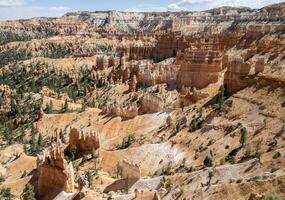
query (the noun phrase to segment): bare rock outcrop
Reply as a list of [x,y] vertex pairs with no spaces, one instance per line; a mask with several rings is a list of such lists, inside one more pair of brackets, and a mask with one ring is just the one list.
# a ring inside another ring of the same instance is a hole
[[177,80],[180,68],[181,67],[173,63],[175,59],[171,59],[169,60],[164,61],[166,62],[155,63],[151,63],[149,62],[140,64],[138,74],[138,81],[140,85],[147,86],[153,86],[157,84],[159,84],[166,83],[167,85],[174,86],[177,84]]
[[188,49],[184,52],[179,52],[177,56],[176,63],[181,66],[180,83],[180,85],[183,85],[187,87],[194,87],[198,89],[201,89],[212,83],[216,83],[218,80],[221,72],[225,66],[227,62],[227,58],[222,56],[224,55],[218,50],[198,49],[196,50]]
[[151,113],[160,112],[164,111],[164,100],[160,97],[156,95],[150,94],[148,94],[142,98],[141,106],[140,108],[140,112],[145,113]]
[[142,199],[147,200],[159,200],[161,199],[159,195],[156,191],[147,191],[141,190],[143,191],[136,191],[135,195],[136,193],[134,200],[138,200]]
[[139,113],[139,109],[136,103],[132,103],[128,105],[123,105],[119,103],[115,103],[115,104],[107,106],[107,107],[102,110],[103,113],[107,115],[112,115],[119,116],[123,118],[132,118],[136,117]]
[[44,199],[51,199],[61,192],[63,191],[67,193],[71,193],[75,192],[74,173],[72,163],[68,163],[64,158],[64,148],[63,144],[58,140],[57,143],[50,146],[50,147],[43,150],[42,154],[38,155],[37,160],[37,167],[38,177],[37,192],[38,196]]
[[79,130],[75,128],[71,128],[70,130],[69,137],[69,144],[68,148],[73,149],[73,148],[77,150],[78,152],[83,153],[90,152],[95,149],[98,149],[100,146],[99,134],[95,131],[96,132],[90,132],[79,131]]
[[121,175],[121,179],[119,179],[114,182],[106,187],[104,190],[105,193],[112,191],[125,190],[129,191],[129,188],[141,178],[141,173],[140,168],[137,164],[133,164],[128,162],[125,160],[122,161],[122,162],[118,164],[118,166],[119,174]]
[[249,62],[245,60],[243,55],[243,57],[231,58],[231,59],[228,64],[227,70],[225,74],[225,80],[224,82],[227,87],[228,92],[233,93],[234,93],[256,82],[254,78],[256,74],[264,71],[264,58],[261,56],[256,57],[250,62]]

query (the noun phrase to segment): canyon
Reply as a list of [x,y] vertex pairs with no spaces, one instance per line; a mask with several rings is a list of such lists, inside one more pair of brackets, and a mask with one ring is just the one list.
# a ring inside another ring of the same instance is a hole
[[0,200],[5,192],[10,194],[11,199],[34,200],[94,200],[108,199],[119,200],[212,200],[218,199],[255,200],[285,199],[285,2],[258,9],[225,7],[198,12],[122,12],[116,11],[72,12],[56,18],[38,18],[0,22]]

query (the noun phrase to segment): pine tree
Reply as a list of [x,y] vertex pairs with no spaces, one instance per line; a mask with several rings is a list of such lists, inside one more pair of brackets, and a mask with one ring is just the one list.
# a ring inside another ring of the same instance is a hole
[[32,125],[31,130],[31,134],[34,135],[36,134],[38,130],[37,129],[34,125]]
[[0,199],[3,200],[13,200],[14,199],[14,195],[11,193],[11,189],[9,188],[1,188],[0,191]]
[[86,109],[86,104],[82,104],[81,107],[80,112],[84,112]]
[[65,113],[69,111],[68,104],[67,100],[65,100],[65,102],[62,108],[62,112]]
[[37,147],[36,152],[39,153],[41,151],[44,145],[44,143],[42,135],[43,134],[39,134],[36,149]]
[[225,92],[226,94],[225,88],[226,87],[222,86],[220,87],[220,91],[218,95],[217,100],[216,109],[220,111],[221,112],[225,111],[224,110],[224,104],[226,99]]
[[47,106],[46,105],[45,111],[47,114],[51,114],[53,110],[53,103],[51,100]]
[[42,134],[39,134],[38,139],[38,145],[41,147],[43,147],[44,143],[43,144],[43,139]]
[[37,142],[36,136],[38,132],[37,128],[33,125],[32,124],[31,133],[32,137],[30,141],[31,149],[30,147],[31,151],[31,154],[35,154],[37,152],[38,148],[38,140]]
[[241,135],[240,142],[243,148],[246,144],[247,142],[247,132],[246,128],[243,127],[241,130]]
[[18,138],[18,142],[23,143],[24,142],[24,138],[25,134],[24,129],[20,129],[20,134]]
[[34,187],[32,184],[28,183],[25,187],[23,191],[22,198],[23,196],[23,200],[36,200],[35,196]]
[[3,99],[1,95],[0,98],[0,109],[2,105],[3,103]]
[[89,186],[91,186],[94,178],[93,175],[92,171],[91,170],[87,170],[85,173],[86,178],[89,184]]
[[172,119],[169,115],[166,120],[167,126],[171,126],[172,124]]
[[96,107],[95,100],[93,98],[91,105],[92,108],[95,108]]
[[60,131],[60,138],[62,142],[62,143],[66,143],[66,139],[65,135],[63,131]]
[[23,147],[25,154],[28,154],[28,148],[26,144],[25,143]]
[[37,153],[36,152],[38,147],[36,146],[38,146],[37,143],[36,136],[37,135],[33,134],[30,142],[31,146],[31,154]]
[[213,166],[213,162],[211,158],[209,156],[205,156],[207,157],[204,159],[204,164],[206,167],[210,167]]
[[221,108],[221,106],[222,106],[225,100],[225,87],[223,86],[221,86],[219,96],[218,94],[218,98],[217,102]]

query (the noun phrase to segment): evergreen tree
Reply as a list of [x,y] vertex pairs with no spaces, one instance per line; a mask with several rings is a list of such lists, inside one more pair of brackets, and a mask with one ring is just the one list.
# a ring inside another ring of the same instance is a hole
[[23,148],[26,155],[27,153],[28,155],[28,148],[26,144],[25,143]]
[[94,178],[93,175],[94,175],[92,171],[91,170],[87,170],[85,173],[86,178],[89,184],[89,186],[91,186]]
[[53,103],[51,100],[48,105],[46,105],[45,111],[47,114],[51,114],[53,110]]
[[172,124],[172,119],[169,115],[166,120],[166,122],[167,126],[171,126]]
[[86,104],[82,104],[81,106],[81,110],[79,111],[84,112],[86,109]]
[[18,142],[20,143],[24,143],[24,138],[25,134],[24,129],[20,129],[20,134],[18,138]]
[[209,156],[205,156],[207,157],[204,159],[204,164],[206,167],[210,167],[213,166],[213,162],[211,158]]
[[37,148],[36,151],[36,153],[39,153],[42,149],[44,145],[44,143],[42,135],[43,134],[39,134],[36,148]]
[[36,135],[38,131],[36,127],[33,125],[32,124],[31,133],[31,137],[32,135],[30,142],[31,148],[30,146],[31,154],[34,155],[38,150],[38,142],[36,138]]
[[38,130],[37,129],[33,124],[31,128],[31,133],[32,135],[36,135],[36,134]]
[[65,102],[62,108],[62,112],[65,113],[69,111],[68,104],[67,100],[65,100]]
[[95,108],[96,107],[95,100],[93,98],[91,105],[92,108]]
[[37,144],[36,135],[34,134],[32,134],[32,137],[30,142],[31,146],[31,154],[35,154],[37,150],[38,146],[37,148],[38,145]]
[[65,135],[63,131],[60,131],[60,138],[62,142],[62,143],[66,143],[66,139]]
[[217,102],[220,107],[222,106],[225,100],[225,87],[223,86],[221,86],[219,95],[218,96]]
[[240,142],[243,148],[246,144],[247,142],[247,132],[246,128],[243,127],[241,130],[241,135]]
[[225,88],[226,87],[222,86],[220,87],[220,91],[218,95],[216,105],[216,109],[221,112],[225,111],[224,106],[224,104],[226,99],[225,92],[226,94]]
[[28,183],[25,187],[23,191],[22,198],[23,196],[23,200],[36,200],[35,196],[34,187],[32,184]]
[[0,199],[3,200],[13,200],[14,198],[14,196],[11,192],[10,188],[1,188],[0,191]]
[[1,95],[0,98],[0,109],[2,105],[3,103],[3,99]]
[[41,147],[45,146],[44,145],[42,134],[39,134],[38,139],[38,145]]

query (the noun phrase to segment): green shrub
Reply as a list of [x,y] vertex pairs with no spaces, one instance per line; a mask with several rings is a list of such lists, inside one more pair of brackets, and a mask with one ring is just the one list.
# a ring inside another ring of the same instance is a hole
[[5,180],[5,176],[1,175],[0,176],[0,183],[4,182]]
[[21,178],[25,178],[28,174],[26,170],[22,173]]
[[273,159],[277,159],[277,158],[281,157],[281,153],[280,152],[276,152],[273,156]]
[[172,124],[172,120],[171,116],[168,116],[166,120],[166,122],[167,126],[171,126]]
[[65,144],[67,142],[66,139],[65,132],[61,131],[60,132],[60,140],[63,141],[61,142]]
[[203,163],[204,163],[204,166],[209,167],[213,166],[213,162],[211,158],[208,156],[206,156]]
[[261,179],[261,176],[255,176],[253,177],[252,177],[248,180],[253,181],[257,181]]
[[[164,186],[167,191],[170,191],[173,185],[170,179],[166,179],[168,180],[164,181]],[[164,180],[165,180],[165,179],[164,178]]]
[[53,103],[51,100],[48,105],[47,103],[45,110],[43,111],[47,114],[51,114],[53,111]]
[[258,159],[260,159],[261,154],[260,150],[261,150],[262,139],[258,139],[260,140],[257,140],[255,147],[255,152],[256,150],[255,154],[255,157]]
[[185,165],[186,159],[183,159],[183,161],[179,167],[175,169],[175,172],[178,173],[187,173],[191,172],[195,170],[193,166],[189,167]]
[[65,102],[61,110],[62,113],[66,113],[69,112],[69,108],[67,100],[65,100]]
[[242,124],[241,123],[237,123],[237,124],[232,125],[228,127],[227,128],[226,130],[227,134],[228,134],[236,130],[237,128],[242,127]]
[[281,168],[274,166],[273,165],[270,172],[273,173],[276,171],[277,171]]
[[266,200],[285,200],[279,196],[275,194],[270,194],[266,196],[265,199]]
[[242,146],[243,148],[247,142],[247,137],[248,133],[246,128],[244,127],[241,129],[241,133],[240,142]]
[[117,149],[125,149],[127,148],[136,141],[136,139],[134,135],[132,134],[129,135],[123,139],[122,143],[118,145],[117,144]]
[[13,200],[14,199],[14,195],[11,193],[11,189],[9,188],[1,188],[0,191],[0,199],[3,200]]
[[201,116],[200,114],[198,117],[194,117],[194,120],[193,118],[189,126],[189,131],[192,132],[193,132],[200,129],[201,127],[202,129],[202,125],[204,121]]
[[35,196],[34,187],[32,184],[28,183],[25,187],[23,191],[22,198],[23,196],[23,200],[36,200]]
[[67,148],[64,153],[65,154],[65,158],[68,162],[75,161],[78,155],[78,151],[77,148],[73,147],[74,148]]
[[234,149],[230,152],[229,153],[226,157],[225,160],[226,161],[232,164],[236,163],[235,162],[235,157],[240,150],[240,148],[236,148]]
[[89,188],[91,186],[94,179],[95,178],[96,178],[98,172],[95,170],[86,170],[85,173],[85,177],[89,184]]

